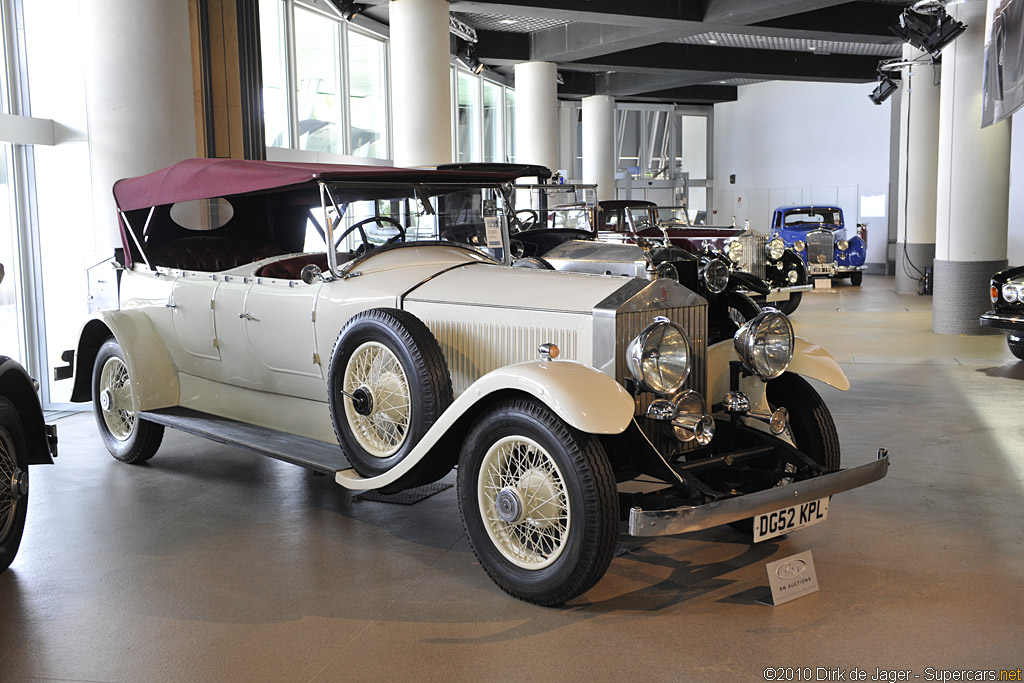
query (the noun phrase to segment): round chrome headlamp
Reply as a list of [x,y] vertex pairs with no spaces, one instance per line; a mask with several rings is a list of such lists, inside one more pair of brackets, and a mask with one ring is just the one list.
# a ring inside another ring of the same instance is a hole
[[849,242],[844,239],[840,239],[837,243],[837,248],[841,251],[846,251],[849,247]]
[[690,340],[681,326],[660,315],[626,347],[626,364],[631,374],[642,390],[653,392],[660,395],[670,395],[679,390],[686,380],[689,372],[692,354]]
[[743,244],[737,240],[733,240],[726,244],[725,249],[726,255],[734,262],[739,262],[743,254]]
[[659,278],[665,278],[674,280],[678,282],[681,279],[677,268],[670,262],[665,261],[659,264],[656,268],[656,273]]
[[786,316],[774,308],[764,308],[761,313],[744,324],[734,335],[734,347],[746,369],[764,379],[773,379],[784,373],[789,366],[793,356],[795,340],[792,324]]
[[793,249],[798,253],[802,252],[806,247],[806,243],[802,240],[798,240],[793,244]]
[[790,270],[787,274],[787,281],[791,284],[796,284],[799,279],[798,273],[794,270]]
[[711,293],[718,294],[724,292],[728,285],[729,277],[729,269],[727,265],[717,258],[709,260],[701,269],[701,276],[706,286]]
[[1005,300],[1010,303],[1014,303],[1019,299],[1018,290],[1014,285],[1007,283],[1002,286],[1002,295]]
[[766,252],[769,258],[773,260],[778,260],[782,258],[785,248],[784,242],[778,238],[773,238],[766,244]]

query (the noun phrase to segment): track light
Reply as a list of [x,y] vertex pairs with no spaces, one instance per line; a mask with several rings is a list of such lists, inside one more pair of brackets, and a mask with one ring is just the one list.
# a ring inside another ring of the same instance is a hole
[[457,37],[457,45],[456,58],[464,64],[475,74],[480,74],[486,66],[477,59],[475,45]]
[[345,21],[351,21],[354,17],[362,12],[365,6],[356,3],[352,0],[330,0]]
[[886,74],[880,74],[879,78],[879,82],[875,89],[869,94],[869,98],[874,104],[879,105],[893,94],[898,89],[898,85],[893,78]]
[[966,30],[967,26],[948,15],[941,3],[934,2],[920,2],[904,10],[900,16],[897,24],[889,27],[890,32],[906,42],[936,58],[942,49]]

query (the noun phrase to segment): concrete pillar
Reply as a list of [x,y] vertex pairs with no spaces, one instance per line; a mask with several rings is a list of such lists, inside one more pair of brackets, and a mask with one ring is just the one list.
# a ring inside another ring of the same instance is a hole
[[[937,173],[939,138],[939,112],[940,90],[938,83],[939,67],[925,64],[903,69],[900,102],[898,199],[897,206],[897,241],[895,252],[896,294],[916,294],[926,267],[932,267],[935,255],[935,236]],[[911,45],[904,45],[903,58],[908,61],[925,55]]]
[[449,21],[448,0],[391,0],[389,4],[391,72],[391,94],[395,165],[413,167],[435,165],[452,162],[452,142]]
[[968,25],[967,31],[942,51],[943,67],[940,109],[936,227],[935,280],[933,307],[933,331],[946,334],[982,334],[987,328],[979,328],[978,316],[990,307],[988,288],[990,276],[1007,265],[1007,246],[1010,152],[1010,127],[1009,120],[981,129],[983,53],[987,3],[982,0],[971,1],[946,7],[951,16]]
[[548,62],[517,63],[514,68],[516,104],[515,108],[516,162],[542,165],[554,171],[558,169],[558,156],[557,73],[555,64]]
[[615,100],[611,97],[604,95],[596,95],[583,98],[582,102],[583,146],[583,179],[584,183],[597,185],[597,201],[616,199],[615,187],[614,126]]
[[189,18],[187,3],[156,0],[91,0],[80,4],[82,30],[86,36],[85,72],[91,171],[97,248],[121,246],[111,188],[117,179],[148,173],[197,155]]

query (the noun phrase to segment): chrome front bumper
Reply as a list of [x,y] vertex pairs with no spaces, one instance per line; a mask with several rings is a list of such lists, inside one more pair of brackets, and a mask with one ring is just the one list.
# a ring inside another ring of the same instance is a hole
[[635,536],[654,536],[671,535],[702,530],[819,499],[859,487],[881,479],[886,475],[889,465],[888,452],[880,448],[875,462],[787,485],[737,497],[700,505],[661,510],[646,510],[636,507],[630,508],[628,534]]
[[836,271],[840,273],[845,273],[863,271],[867,271],[867,265],[855,266],[845,266],[839,265]]
[[980,315],[980,326],[987,327],[1018,331],[1024,331],[1024,316],[1017,316],[998,313],[994,311],[989,311]]
[[802,285],[793,285],[785,287],[774,287],[766,296],[766,302],[788,300],[791,294],[795,292],[809,291],[814,288],[813,283]]

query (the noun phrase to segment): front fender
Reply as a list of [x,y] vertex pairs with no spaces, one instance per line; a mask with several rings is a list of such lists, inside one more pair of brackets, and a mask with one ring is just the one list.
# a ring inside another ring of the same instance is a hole
[[122,348],[129,374],[133,383],[133,393],[137,404],[134,410],[139,411],[178,406],[180,394],[177,371],[163,342],[148,316],[138,309],[98,311],[83,325],[75,357],[74,385],[71,400],[75,402],[86,402],[92,399],[92,369],[99,347],[112,335]]
[[19,414],[28,451],[27,461],[29,465],[53,463],[43,414],[36,391],[35,381],[19,363],[5,356],[0,356],[0,395],[10,400]]
[[729,287],[733,289],[739,288],[755,292],[762,295],[766,295],[771,291],[771,287],[761,278],[749,272],[739,270],[735,270],[730,273]]
[[408,474],[452,429],[461,429],[463,434],[469,426],[458,424],[464,415],[475,412],[479,404],[498,394],[516,393],[529,395],[542,402],[564,421],[580,431],[595,434],[620,434],[631,424],[635,406],[633,397],[613,379],[589,366],[573,361],[529,361],[500,368],[485,375],[468,387],[437,420],[407,457],[386,473],[372,478],[362,478],[353,470],[341,470],[336,475],[336,481],[345,488],[362,490],[386,487]]
[[[847,391],[851,387],[848,379],[836,360],[827,350],[804,338],[797,336],[795,340],[793,359],[787,371],[817,380],[842,391]],[[729,362],[739,359],[731,340],[727,340],[708,347],[708,376],[709,388],[708,405],[719,403],[730,389]]]

